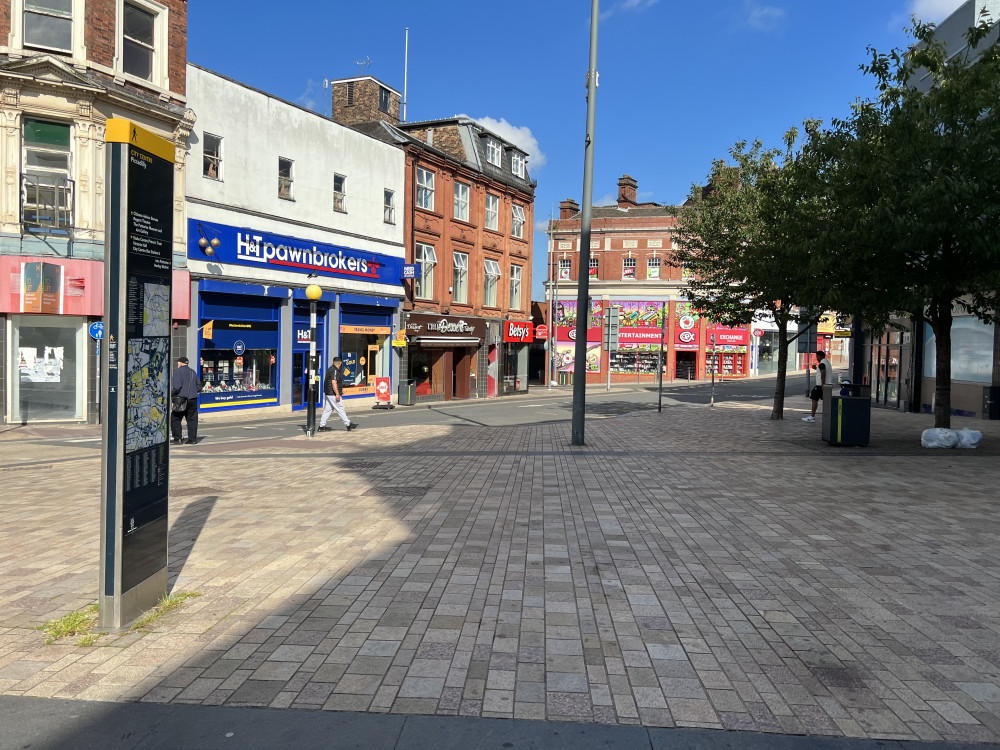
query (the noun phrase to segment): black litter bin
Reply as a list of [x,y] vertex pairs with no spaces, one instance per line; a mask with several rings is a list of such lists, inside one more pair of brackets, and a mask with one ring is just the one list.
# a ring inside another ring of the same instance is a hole
[[845,383],[841,384],[823,386],[822,438],[832,446],[868,446],[870,438],[871,391],[869,386]]
[[415,380],[411,379],[400,379],[398,389],[398,405],[415,405]]

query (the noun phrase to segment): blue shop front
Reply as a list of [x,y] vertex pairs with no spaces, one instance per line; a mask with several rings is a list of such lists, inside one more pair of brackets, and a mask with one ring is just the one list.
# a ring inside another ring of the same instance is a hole
[[398,324],[398,311],[402,295],[402,258],[189,218],[188,260],[192,274],[192,328],[198,327],[188,348],[196,346],[202,389],[198,404],[203,412],[265,407],[306,408],[308,393],[308,359],[311,338],[310,307],[304,288],[315,283],[324,291],[317,303],[315,339],[321,373],[336,354],[345,360],[345,397],[374,397],[376,378],[388,377],[395,393],[398,364],[394,360],[391,341]]

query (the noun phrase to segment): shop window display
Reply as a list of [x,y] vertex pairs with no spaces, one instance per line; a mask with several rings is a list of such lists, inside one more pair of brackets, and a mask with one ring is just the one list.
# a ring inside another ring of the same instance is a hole
[[344,331],[349,326],[342,326],[341,331],[340,351],[344,362],[344,377],[345,391],[350,388],[363,389],[374,389],[376,377],[388,377],[386,345],[389,336],[388,329],[382,333],[361,333]]
[[276,397],[277,393],[277,351],[272,349],[245,350],[242,354],[236,354],[234,350],[202,349],[200,371],[203,394],[232,394],[236,396],[253,394],[256,398],[269,392]]
[[11,378],[12,391],[11,416],[14,421],[25,423],[41,421],[75,421],[85,419],[85,332],[86,320],[53,316],[13,316],[12,362],[16,364],[17,376]]
[[528,391],[529,346],[521,343],[505,343],[503,361],[504,365],[503,386],[503,393],[507,394]]
[[614,374],[656,374],[660,355],[659,350],[651,347],[642,347],[629,349],[621,348],[610,353],[610,372]]

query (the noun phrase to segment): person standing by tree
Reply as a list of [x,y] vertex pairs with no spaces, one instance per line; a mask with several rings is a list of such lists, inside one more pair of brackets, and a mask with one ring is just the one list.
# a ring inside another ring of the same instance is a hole
[[343,389],[343,360],[339,357],[334,357],[324,376],[324,389],[325,403],[318,431],[327,431],[331,430],[326,424],[332,412],[336,412],[348,431],[355,429],[359,426],[350,420],[347,415],[342,401]]
[[834,383],[831,363],[823,351],[816,351],[817,365],[817,369],[820,379],[818,384],[813,387],[810,393],[810,397],[812,401],[811,415],[802,418],[803,421],[810,422],[815,422],[815,417],[819,402],[823,394],[823,386]]

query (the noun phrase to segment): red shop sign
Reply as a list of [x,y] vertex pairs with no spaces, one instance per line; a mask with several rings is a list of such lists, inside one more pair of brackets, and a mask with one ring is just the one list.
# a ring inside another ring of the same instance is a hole
[[531,322],[511,321],[504,321],[504,342],[531,342],[534,337],[534,329]]
[[728,345],[733,346],[747,346],[749,343],[749,332],[745,329],[741,329],[718,327],[709,330],[709,340],[711,340],[711,334],[715,334],[715,344],[718,346]]
[[535,336],[536,340],[545,340],[548,338],[549,332],[548,326],[544,324],[541,324],[535,327]]

